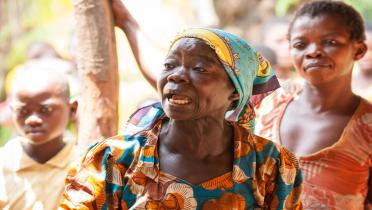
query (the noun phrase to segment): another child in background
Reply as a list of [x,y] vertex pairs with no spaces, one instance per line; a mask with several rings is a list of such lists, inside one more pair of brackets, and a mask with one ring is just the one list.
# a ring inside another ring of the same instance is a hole
[[0,186],[6,192],[7,198],[6,203],[0,208],[7,209],[56,209],[63,190],[64,180],[71,163],[78,158],[80,151],[75,145],[75,141],[67,138],[63,135],[70,118],[74,117],[77,109],[77,101],[70,102],[69,85],[68,80],[66,75],[55,70],[55,66],[51,65],[47,65],[46,60],[37,60],[28,62],[21,70],[17,71],[9,96],[13,116],[13,120],[19,136],[9,141],[5,146],[0,149],[1,163],[3,167],[5,182],[4,186]]

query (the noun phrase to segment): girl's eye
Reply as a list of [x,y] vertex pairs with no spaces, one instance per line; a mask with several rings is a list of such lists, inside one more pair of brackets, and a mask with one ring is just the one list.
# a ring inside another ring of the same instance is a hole
[[328,40],[327,39],[326,44],[331,45],[336,45],[337,44],[336,40]]

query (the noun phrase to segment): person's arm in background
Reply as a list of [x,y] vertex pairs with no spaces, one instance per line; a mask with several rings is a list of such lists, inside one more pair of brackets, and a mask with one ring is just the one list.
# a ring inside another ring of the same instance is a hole
[[162,67],[162,63],[156,63],[153,61],[163,61],[157,58],[162,55],[162,52],[154,46],[145,34],[138,23],[120,0],[112,0],[112,7],[115,20],[115,25],[121,29],[125,34],[127,38],[138,66],[141,72],[147,81],[156,89],[157,72],[159,72]]

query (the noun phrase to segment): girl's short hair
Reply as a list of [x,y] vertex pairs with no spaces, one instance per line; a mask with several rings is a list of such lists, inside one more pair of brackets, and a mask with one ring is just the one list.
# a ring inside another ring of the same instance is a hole
[[294,22],[300,17],[304,16],[308,16],[313,17],[324,15],[336,15],[341,18],[339,19],[345,27],[349,30],[350,34],[350,39],[353,41],[365,41],[366,37],[365,32],[364,21],[360,13],[356,11],[353,7],[343,2],[339,1],[322,0],[320,1],[315,1],[304,4],[300,9],[296,12],[294,17],[290,23],[288,31],[288,37],[290,40],[290,37]]

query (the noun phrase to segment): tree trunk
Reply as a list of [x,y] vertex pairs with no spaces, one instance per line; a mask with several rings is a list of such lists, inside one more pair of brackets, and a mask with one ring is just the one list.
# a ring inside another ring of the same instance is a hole
[[79,101],[79,109],[78,144],[85,147],[97,141],[117,134],[118,126],[118,81],[117,58],[114,29],[113,18],[109,0],[73,0],[75,10],[76,26],[78,43],[77,52],[78,71],[82,82],[81,97]]

